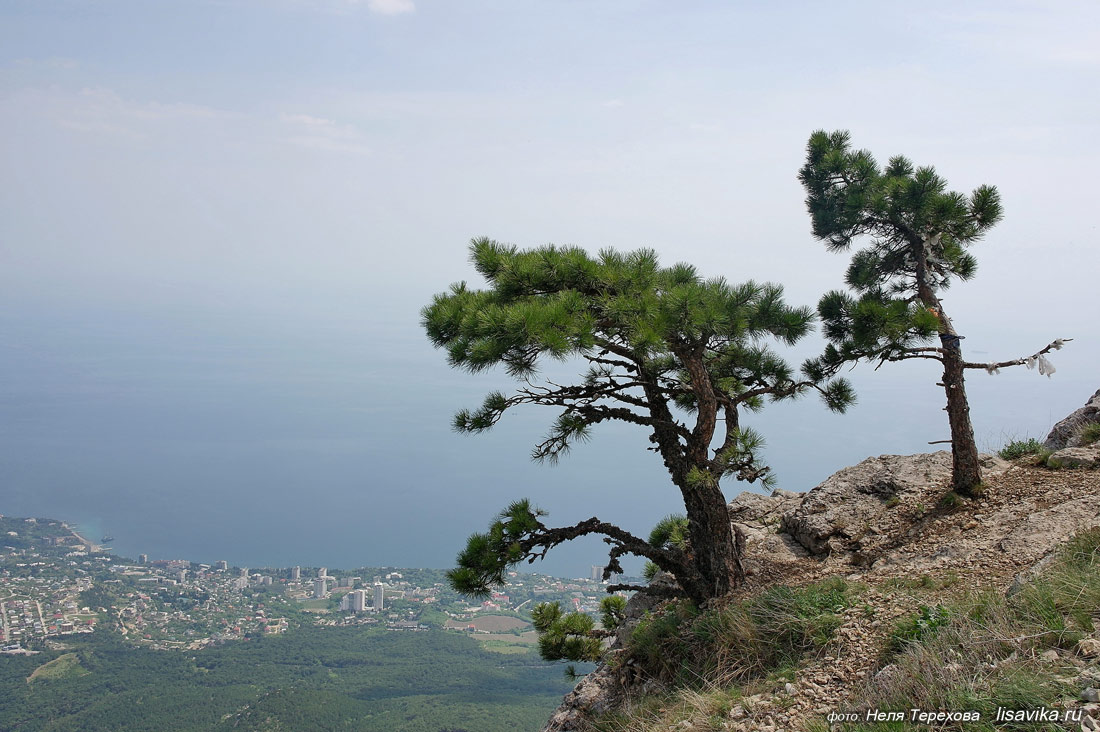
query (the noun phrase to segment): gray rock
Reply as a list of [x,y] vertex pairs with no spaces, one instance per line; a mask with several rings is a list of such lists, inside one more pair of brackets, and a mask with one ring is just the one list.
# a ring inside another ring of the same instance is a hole
[[1078,642],[1075,650],[1080,655],[1091,658],[1100,657],[1100,640],[1093,638],[1085,638]]
[[778,533],[783,515],[799,506],[807,494],[776,489],[770,496],[744,491],[728,504],[729,517],[732,524],[742,532],[746,541],[745,567],[747,571],[755,571],[758,558],[766,556],[772,561],[788,561],[807,556],[805,549],[786,534]]
[[[1053,555],[1065,540],[1078,531],[1095,526],[1100,522],[1100,504],[1094,496],[1086,496],[1042,509],[1037,509],[1028,514],[1024,520],[1004,527],[1006,533],[999,543],[1001,549],[1019,563],[1042,562],[1046,555]],[[993,524],[990,528],[991,534],[1003,528]]]
[[903,675],[898,666],[894,664],[888,664],[877,671],[873,677],[873,683],[880,689],[887,689]]
[[1081,429],[1088,424],[1100,422],[1100,389],[1083,406],[1056,424],[1046,438],[1042,446],[1049,450],[1058,450],[1068,447],[1078,447],[1082,444],[1079,437]]
[[854,541],[864,534],[886,514],[895,498],[900,501],[912,500],[935,489],[943,489],[950,482],[952,462],[950,452],[905,456],[887,455],[867,459],[856,465],[841,470],[810,491],[797,507],[782,516],[782,530],[795,538],[797,542],[814,554],[827,554],[831,539],[839,539],[841,546]]
[[621,685],[608,664],[601,664],[596,670],[584,677],[570,693],[566,695],[562,703],[543,728],[541,732],[567,732],[588,728],[587,715],[600,713],[614,708],[622,702]]
[[1047,466],[1054,468],[1100,468],[1100,442],[1089,446],[1077,447],[1067,447],[1056,451],[1047,458]]

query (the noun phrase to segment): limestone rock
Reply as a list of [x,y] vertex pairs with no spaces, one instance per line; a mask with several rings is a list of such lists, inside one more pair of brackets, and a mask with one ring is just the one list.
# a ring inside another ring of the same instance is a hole
[[[1083,497],[1042,509],[1037,509],[1027,515],[1024,520],[1007,527],[1008,533],[999,543],[1000,548],[1019,563],[1038,562],[1044,555],[1053,551],[1066,539],[1076,531],[1096,525],[1100,519],[1100,504],[1092,497]],[[990,529],[990,534],[1000,528],[994,525]]]
[[574,730],[587,729],[586,714],[597,714],[615,707],[621,702],[621,688],[609,664],[601,664],[597,669],[583,678],[572,691],[567,694],[562,703],[543,728],[542,732],[568,732]]
[[1075,411],[1055,425],[1042,445],[1049,450],[1058,450],[1068,447],[1078,447],[1082,444],[1079,437],[1081,429],[1088,424],[1100,422],[1100,389],[1087,402],[1083,407]]
[[1076,648],[1076,652],[1082,656],[1091,658],[1100,657],[1100,640],[1093,638],[1085,638],[1078,642]]
[[746,570],[752,570],[757,557],[766,556],[772,561],[788,561],[807,556],[805,549],[786,534],[778,533],[783,515],[799,506],[806,495],[777,489],[770,496],[744,491],[727,505],[731,523],[741,530],[746,540]]
[[893,504],[899,501],[916,501],[917,497],[937,489],[942,491],[950,481],[952,462],[950,452],[941,452],[908,456],[886,455],[867,459],[856,465],[841,470],[810,491],[795,509],[784,514],[781,528],[796,539],[798,543],[814,554],[827,553],[832,539],[838,539],[841,545],[853,543],[880,521]]
[[1089,446],[1075,447],[1068,447],[1055,451],[1047,460],[1047,465],[1053,468],[1100,468],[1100,442]]

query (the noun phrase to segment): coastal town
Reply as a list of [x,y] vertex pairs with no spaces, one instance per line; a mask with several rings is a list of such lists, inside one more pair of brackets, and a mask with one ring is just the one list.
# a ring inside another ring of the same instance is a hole
[[488,649],[509,653],[528,653],[537,641],[528,614],[540,602],[559,602],[564,608],[596,615],[607,584],[601,579],[602,567],[591,567],[587,579],[563,579],[535,574],[510,572],[508,584],[482,601],[458,595],[448,585],[443,570],[377,567],[337,570],[324,567],[252,568],[232,566],[227,559],[208,564],[179,559],[124,558],[112,554],[106,541],[95,542],[60,519],[0,517],[0,653],[9,654],[33,653],[56,646],[75,634],[111,632],[130,644],[163,650],[196,650],[207,646],[283,633],[304,625],[325,626],[372,625],[394,631],[415,632],[439,627],[473,635]]

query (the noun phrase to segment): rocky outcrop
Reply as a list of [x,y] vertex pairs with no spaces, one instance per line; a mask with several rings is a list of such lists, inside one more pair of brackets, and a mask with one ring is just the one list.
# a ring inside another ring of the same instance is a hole
[[595,671],[585,676],[565,698],[540,732],[566,732],[589,729],[585,719],[616,708],[622,704],[624,699],[622,685],[619,681],[617,669],[607,662],[600,664]]
[[[912,612],[911,598],[895,596],[893,587],[917,577],[955,576],[962,586],[1017,587],[1049,563],[1066,540],[1082,530],[1100,526],[1100,449],[1099,445],[1063,447],[1051,457],[1057,464],[1094,470],[1055,470],[1025,462],[1012,463],[985,454],[981,459],[988,490],[979,497],[964,499],[949,495],[952,456],[947,452],[905,456],[883,455],[841,470],[804,495],[781,490],[768,495],[744,492],[727,505],[731,522],[746,537],[745,565],[747,580],[740,592],[751,594],[774,584],[795,584],[839,575],[868,584],[865,600],[874,606],[874,614],[850,607],[838,635],[850,645],[843,659],[827,655],[800,670],[798,679],[773,695],[757,694],[731,712],[728,729],[747,730],[786,729],[786,721],[799,715],[816,714],[848,704],[866,680],[879,678],[873,665],[885,632],[900,618]],[[620,709],[639,696],[663,690],[661,683],[645,674],[626,653],[622,643],[638,618],[661,602],[657,597],[638,594],[627,604],[627,619],[605,662],[580,682],[542,731],[588,730],[587,720],[600,713]],[[1099,391],[1086,406],[1055,426],[1071,441],[1089,420],[1100,421]]]
[[1049,467],[1057,469],[1066,468],[1100,468],[1100,443],[1081,447],[1067,447],[1056,451],[1048,457],[1046,463]]
[[[839,550],[858,551],[865,537],[882,533],[891,522],[887,517],[895,506],[900,505],[934,507],[951,484],[952,461],[950,452],[942,452],[904,456],[886,455],[867,459],[856,465],[838,471],[808,493],[797,507],[783,515],[781,528],[812,554],[823,555]],[[1003,473],[1009,466],[1007,461],[984,454],[981,458],[983,473],[986,477]]]
[[782,516],[782,530],[813,554],[821,555],[845,545],[850,546],[879,523],[883,514],[903,499],[922,492],[930,485],[945,485],[951,478],[951,455],[945,451],[930,455],[903,456],[885,455],[869,459],[835,473],[808,493],[800,504]]
[[1100,389],[1087,402],[1083,407],[1075,411],[1055,425],[1042,445],[1048,450],[1056,451],[1068,447],[1078,447],[1083,444],[1080,435],[1082,429],[1089,424],[1100,423]]
[[735,527],[740,529],[746,540],[746,550],[743,563],[747,572],[752,575],[761,571],[762,558],[767,558],[768,564],[788,563],[808,556],[808,552],[789,535],[780,531],[783,515],[796,509],[807,495],[778,489],[770,495],[748,492],[743,492],[727,505],[731,522]]

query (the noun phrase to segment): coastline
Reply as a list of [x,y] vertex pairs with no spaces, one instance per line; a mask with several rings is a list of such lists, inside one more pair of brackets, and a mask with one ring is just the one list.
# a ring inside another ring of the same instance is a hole
[[89,553],[94,553],[100,551],[100,546],[90,541],[84,537],[74,528],[69,523],[64,523],[65,528],[84,545]]

